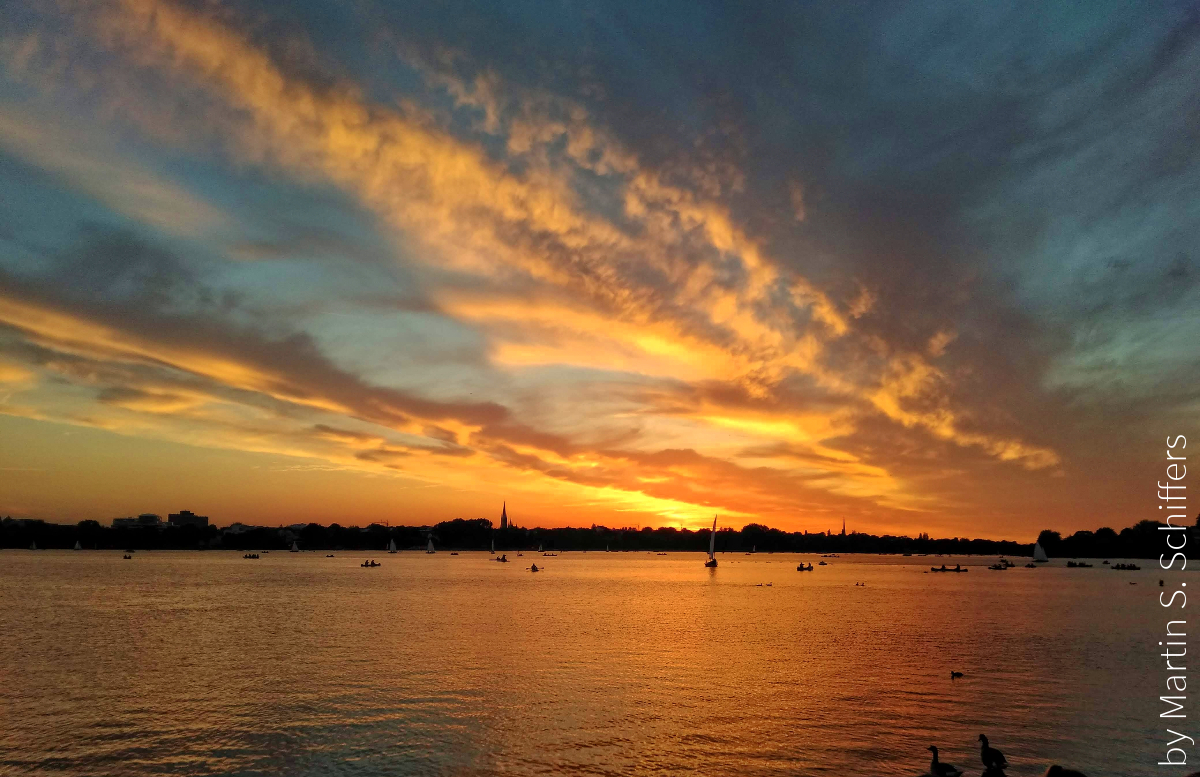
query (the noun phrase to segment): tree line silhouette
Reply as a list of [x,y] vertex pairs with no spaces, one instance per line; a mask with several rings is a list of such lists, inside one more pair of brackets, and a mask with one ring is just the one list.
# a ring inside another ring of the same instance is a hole
[[[35,542],[38,548],[72,548],[77,541],[86,549],[229,549],[234,550],[289,549],[294,541],[304,550],[383,550],[393,539],[399,548],[424,549],[430,537],[439,549],[486,550],[494,543],[497,551],[532,550],[540,546],[549,551],[707,551],[710,531],[665,527],[625,528],[589,527],[497,529],[488,519],[453,519],[431,527],[370,525],[362,527],[310,523],[298,528],[255,527],[238,533],[213,526],[111,527],[90,519],[72,525],[6,518],[0,521],[0,548],[26,548]],[[716,541],[717,552],[734,552],[893,553],[973,555],[1031,555],[1033,543],[969,538],[932,538],[924,532],[915,537],[888,535],[787,532],[753,522],[739,530],[719,529]],[[1058,531],[1043,530],[1037,538],[1051,557],[1082,558],[1156,558],[1165,551],[1164,523],[1146,520],[1118,532],[1107,527],[1092,531],[1079,531],[1064,538]]]

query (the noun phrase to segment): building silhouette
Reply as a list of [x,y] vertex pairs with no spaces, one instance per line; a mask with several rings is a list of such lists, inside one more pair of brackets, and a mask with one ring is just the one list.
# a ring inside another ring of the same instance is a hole
[[185,526],[193,526],[204,529],[208,527],[209,521],[208,516],[199,516],[188,510],[184,510],[180,512],[168,515],[168,523],[172,526],[178,527]]
[[161,515],[146,513],[136,517],[120,518],[113,519],[112,524],[113,528],[130,527],[162,527],[162,522]]
[[508,518],[506,512],[506,501],[502,506],[502,514],[500,520],[500,526],[501,530],[506,530],[508,527]]

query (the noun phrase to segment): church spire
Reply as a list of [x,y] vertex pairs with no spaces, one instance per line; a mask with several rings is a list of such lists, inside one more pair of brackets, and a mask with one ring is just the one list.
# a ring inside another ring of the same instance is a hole
[[500,528],[503,530],[508,528],[508,518],[506,512],[506,502],[504,502],[502,506],[502,513],[500,521]]
[[844,536],[846,535],[846,523],[844,517],[843,520],[843,526],[841,534]]

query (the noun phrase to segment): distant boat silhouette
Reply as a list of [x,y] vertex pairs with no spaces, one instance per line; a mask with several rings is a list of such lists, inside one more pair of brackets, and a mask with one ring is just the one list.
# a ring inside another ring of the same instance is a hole
[[434,545],[431,536],[428,541],[426,552],[427,554],[431,554],[435,553]]
[[537,551],[538,553],[542,553],[543,551],[543,544],[541,543],[539,543],[538,549]]
[[717,516],[714,515],[713,527],[710,534],[710,545],[708,553],[708,558],[705,563],[705,567],[710,568],[716,568],[718,564],[715,558],[715,543]]
[[289,552],[296,553],[300,552],[299,551],[298,544],[295,540]]
[[938,749],[935,745],[928,748],[932,753],[932,759],[929,772],[933,777],[960,777],[963,773],[958,768],[953,765],[939,762]]
[[74,550],[82,550],[82,546],[79,540],[78,542],[78,539],[74,546]]
[[490,552],[493,556],[495,553],[495,549],[494,544],[495,546],[494,540],[494,536],[491,541],[491,547]]
[[397,553],[397,547],[394,538],[389,540],[388,553],[393,554]]
[[1036,542],[1033,554],[1033,561],[1039,563],[1045,563],[1049,561],[1049,559],[1044,549],[1039,542]]

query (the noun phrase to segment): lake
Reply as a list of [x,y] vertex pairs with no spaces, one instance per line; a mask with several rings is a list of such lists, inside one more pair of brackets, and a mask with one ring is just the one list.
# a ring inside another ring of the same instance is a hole
[[[1167,692],[1159,648],[1168,612],[1157,605],[1159,571],[1151,560],[1138,572],[1065,568],[1061,559],[1035,569],[987,570],[994,558],[841,556],[812,572],[796,572],[797,562],[822,560],[813,554],[719,554],[719,569],[704,569],[702,553],[567,553],[548,558],[530,553],[500,565],[486,553],[272,553],[246,561],[240,552],[140,552],[124,561],[119,551],[14,551],[0,551],[0,771],[43,774],[602,775],[917,775],[927,772],[930,744],[970,775],[981,772],[977,736],[984,732],[1012,763],[1009,775],[1039,775],[1054,762],[1094,775],[1150,775],[1165,748],[1157,697]],[[932,574],[926,570],[940,564],[971,564],[969,574]],[[368,556],[384,566],[360,568]]]

